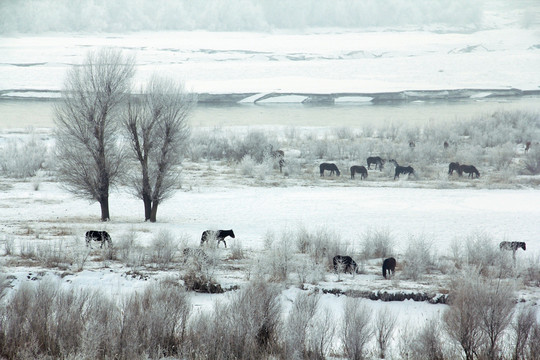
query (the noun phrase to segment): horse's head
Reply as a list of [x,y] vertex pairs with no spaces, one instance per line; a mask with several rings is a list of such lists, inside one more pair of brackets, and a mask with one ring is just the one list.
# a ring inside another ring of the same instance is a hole
[[525,252],[526,248],[526,243],[525,242],[521,242],[520,245],[520,246]]

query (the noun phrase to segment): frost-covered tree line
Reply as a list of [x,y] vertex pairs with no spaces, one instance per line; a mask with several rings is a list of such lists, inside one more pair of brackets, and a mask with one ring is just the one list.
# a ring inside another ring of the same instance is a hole
[[366,0],[362,1],[346,0],[231,0],[227,1],[217,0],[198,1],[186,0],[163,0],[157,5],[153,0],[118,0],[114,1],[98,0],[81,1],[57,0],[2,0],[0,4],[0,33],[79,32],[122,32],[168,30],[249,31],[267,31],[277,29],[302,29],[311,27],[348,28],[360,28],[380,26],[408,26],[441,25],[461,28],[476,28],[481,24],[483,12],[483,2],[476,0],[455,0],[451,2],[440,0],[405,2],[397,0]]

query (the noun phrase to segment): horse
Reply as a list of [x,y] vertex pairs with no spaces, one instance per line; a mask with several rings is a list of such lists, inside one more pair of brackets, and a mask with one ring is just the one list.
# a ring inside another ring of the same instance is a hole
[[106,231],[102,231],[90,230],[85,233],[86,247],[90,246],[91,248],[91,240],[101,242],[100,248],[103,248],[103,244],[106,243],[109,247],[112,246],[112,241],[110,236]]
[[504,241],[499,244],[500,250],[511,250],[513,253],[513,257],[515,260],[515,254],[518,249],[521,248],[525,251],[526,249],[526,243],[524,242],[512,242]]
[[525,147],[524,152],[527,153],[528,153],[529,150],[531,145],[531,141],[527,141],[525,145]]
[[355,173],[359,173],[361,175],[361,179],[367,178],[368,174],[367,169],[363,166],[359,166],[355,165],[350,168],[351,175],[351,179],[354,179]]
[[340,172],[336,165],[333,163],[321,163],[319,167],[320,169],[320,176],[322,177],[324,176],[324,172],[325,170],[330,171],[330,175],[333,175],[334,173],[338,176],[340,176]]
[[414,141],[410,141],[409,143],[409,147],[412,149],[416,148],[415,147],[415,142]]
[[409,174],[407,175],[413,174],[415,177],[416,175],[413,168],[410,166],[405,167],[398,164],[397,161],[392,159],[393,160],[389,160],[389,162],[393,162],[395,166],[395,171],[394,180],[399,177],[400,174]]
[[448,149],[449,145],[450,144],[446,141],[444,141],[443,145],[444,149]]
[[387,270],[388,272],[389,277],[391,272],[392,276],[395,272],[396,262],[395,258],[391,257],[389,258],[388,258],[383,261],[382,270],[383,277],[386,279],[387,277]]
[[474,178],[476,175],[476,179],[480,177],[480,174],[478,170],[472,165],[460,165],[460,170],[463,174],[463,172],[467,173],[469,178]]
[[448,174],[451,175],[452,175],[455,170],[459,175],[460,176],[462,176],[462,172],[460,168],[460,164],[457,162],[451,162],[449,165],[449,169]]
[[381,157],[377,156],[375,157],[368,157],[367,160],[367,169],[371,170],[371,164],[373,164],[375,165],[374,169],[377,169],[377,165],[378,166],[380,171],[382,171],[383,166],[385,162]]
[[341,270],[345,273],[350,273],[352,274],[353,272],[358,273],[358,268],[356,262],[349,256],[347,256],[337,255],[333,257],[333,267],[336,273],[340,270]]
[[217,239],[217,243],[218,247],[221,241],[224,243],[225,249],[227,246],[225,239],[228,236],[232,237],[230,238],[235,238],[235,235],[232,229],[230,230],[206,230],[202,233],[200,246],[201,245],[202,246],[204,242],[205,242],[210,239],[213,238]]

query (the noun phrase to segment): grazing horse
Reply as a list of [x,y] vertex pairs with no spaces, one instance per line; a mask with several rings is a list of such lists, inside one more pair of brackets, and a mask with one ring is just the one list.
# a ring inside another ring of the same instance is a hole
[[356,173],[358,173],[361,175],[361,179],[367,178],[368,174],[367,169],[363,166],[357,166],[355,165],[350,168],[351,175],[351,179],[354,179]]
[[524,242],[512,242],[504,241],[499,244],[500,250],[511,250],[513,253],[513,257],[515,260],[515,254],[518,249],[521,248],[525,251],[526,249],[526,243]]
[[525,145],[525,150],[524,148],[525,153],[528,153],[529,150],[531,145],[531,141],[527,141]]
[[340,270],[341,270],[346,273],[350,273],[352,274],[353,272],[358,273],[358,270],[356,262],[349,256],[347,256],[337,255],[333,257],[333,266],[336,273]]
[[450,144],[446,141],[444,141],[443,145],[444,149],[448,149],[449,145]]
[[375,165],[374,169],[377,169],[377,165],[378,166],[380,171],[382,171],[383,166],[385,162],[381,157],[377,156],[375,157],[368,157],[367,160],[367,169],[370,169],[371,171],[371,164],[373,164]]
[[338,176],[340,176],[340,172],[336,165],[333,163],[321,163],[319,167],[320,167],[320,176],[322,177],[324,176],[324,172],[325,170],[330,171],[330,175],[333,175],[334,173]]
[[106,231],[102,231],[90,230],[85,233],[86,247],[90,246],[91,248],[91,240],[101,242],[100,248],[102,248],[104,243],[107,243],[108,247],[112,246],[112,241],[110,236]]
[[410,175],[411,174],[415,176],[417,176],[416,175],[413,168],[410,166],[405,167],[398,164],[396,160],[393,159],[388,161],[394,163],[395,167],[395,171],[394,180],[399,177],[400,174],[406,174]]
[[460,165],[460,171],[469,174],[468,177],[473,178],[476,176],[476,178],[480,178],[480,174],[478,170],[472,165]]
[[387,272],[388,270],[388,275],[392,274],[392,276],[395,272],[396,262],[395,258],[391,257],[389,258],[388,258],[383,261],[382,270],[383,277],[386,279],[387,277]]
[[415,142],[414,141],[410,141],[409,143],[409,147],[412,149],[416,148],[415,147]]
[[202,233],[200,246],[201,245],[202,246],[204,242],[208,240],[213,238],[217,239],[217,243],[218,247],[221,240],[224,244],[225,248],[227,247],[225,239],[228,236],[232,237],[230,238],[235,238],[235,235],[232,229],[230,230],[207,230]]
[[448,174],[451,175],[452,175],[455,170],[459,175],[460,176],[462,176],[462,172],[460,168],[460,164],[457,162],[451,162],[449,165],[449,169]]

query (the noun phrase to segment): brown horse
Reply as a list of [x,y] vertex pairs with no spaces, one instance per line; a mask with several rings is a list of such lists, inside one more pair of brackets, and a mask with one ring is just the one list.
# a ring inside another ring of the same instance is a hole
[[448,174],[451,175],[452,175],[455,170],[459,176],[462,176],[462,172],[460,168],[460,164],[457,162],[451,162],[449,165],[449,169]]
[[320,167],[320,176],[323,177],[324,175],[324,171],[330,171],[330,175],[333,175],[334,173],[338,176],[340,176],[340,172],[336,165],[333,163],[321,163],[319,167]]
[[463,172],[467,173],[469,178],[475,178],[473,177],[479,178],[480,176],[480,174],[478,170],[472,165],[460,165],[460,170],[463,174]]
[[382,270],[383,276],[386,280],[387,276],[387,270],[388,272],[389,277],[391,272],[392,276],[395,272],[396,262],[395,258],[391,257],[386,259],[383,261]]
[[357,173],[361,175],[361,179],[367,178],[368,174],[367,169],[363,166],[359,166],[355,165],[350,168],[351,175],[351,179],[354,179],[356,173]]

